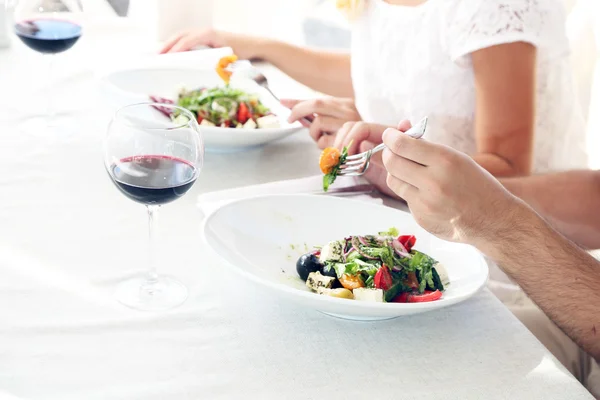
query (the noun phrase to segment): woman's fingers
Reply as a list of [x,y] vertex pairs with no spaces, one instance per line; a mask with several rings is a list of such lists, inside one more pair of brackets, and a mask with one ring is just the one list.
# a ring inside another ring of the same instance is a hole
[[376,143],[381,143],[381,134],[386,128],[385,126],[381,125],[362,122],[351,122],[343,125],[337,135],[333,146],[340,149],[347,146],[348,148],[349,154],[355,154],[358,152],[360,144],[365,141]]
[[333,135],[325,134],[324,134],[318,139],[317,144],[318,148],[322,150],[333,145],[334,137]]
[[168,53],[172,48],[185,34],[184,32],[181,32],[173,36],[165,42],[159,53],[162,54]]
[[288,99],[281,99],[281,104],[285,107],[291,109],[298,104],[304,100]]
[[199,42],[197,38],[191,35],[185,35],[176,42],[169,51],[169,53],[174,53],[188,51],[194,48]]
[[347,121],[352,117],[349,110],[338,101],[336,99],[322,98],[317,98],[300,102],[293,106],[291,115],[288,119],[288,122],[293,122],[307,116],[312,116],[316,114],[333,117]]
[[320,115],[314,119],[310,125],[309,129],[309,133],[312,139],[317,143],[323,134],[333,134],[338,131],[341,126],[343,122],[340,120],[332,117]]

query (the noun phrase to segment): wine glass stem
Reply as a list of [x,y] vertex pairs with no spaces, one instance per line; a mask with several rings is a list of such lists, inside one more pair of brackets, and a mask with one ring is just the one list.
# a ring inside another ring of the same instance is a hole
[[147,206],[149,229],[149,249],[148,253],[149,257],[148,263],[149,269],[147,273],[146,284],[150,286],[155,284],[158,280],[157,265],[157,249],[158,241],[157,239],[158,231],[157,227],[158,223],[158,212],[160,206],[156,205],[149,205]]
[[55,115],[54,100],[54,92],[53,88],[54,84],[54,70],[55,54],[49,54],[45,56],[48,61],[47,66],[47,72],[49,79],[50,84],[48,90],[46,97],[47,104],[46,109],[46,114],[49,121],[53,120]]

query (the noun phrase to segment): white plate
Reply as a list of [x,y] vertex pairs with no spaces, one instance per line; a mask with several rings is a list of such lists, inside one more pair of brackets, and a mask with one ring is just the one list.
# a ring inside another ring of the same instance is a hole
[[[380,205],[328,196],[312,195],[270,195],[244,199],[227,204],[216,210],[205,220],[203,232],[206,242],[222,260],[236,272],[280,296],[312,309],[343,318],[361,320],[378,320],[419,313],[442,308],[461,302],[472,296],[486,284],[489,268],[480,253],[470,246],[447,242],[437,238],[420,228],[410,214]],[[396,226],[402,234],[414,234],[417,238],[417,244],[415,248],[431,255],[446,266],[451,283],[441,299],[435,302],[406,304],[365,302],[327,297],[310,292],[297,275],[295,267],[296,259],[316,246],[354,234],[371,234],[388,229]]]
[[[108,73],[100,79],[100,86],[104,97],[109,104],[114,107],[121,107],[129,104],[149,101],[149,95],[175,99],[179,90],[184,87],[189,89],[222,85],[222,82],[214,70],[198,68],[170,67],[159,67],[155,68],[142,68],[112,71]],[[261,101],[279,118],[281,127],[269,129],[243,129],[210,127],[200,126],[204,137],[206,147],[208,151],[225,152],[238,151],[266,144],[292,134],[303,127],[298,123],[290,124],[285,121],[291,112],[280,104],[262,88],[251,81],[245,80],[232,80],[231,85],[258,95]]]

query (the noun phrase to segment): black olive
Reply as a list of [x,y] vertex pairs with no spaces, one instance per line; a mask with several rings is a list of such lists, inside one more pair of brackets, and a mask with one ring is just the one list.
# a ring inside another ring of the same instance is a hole
[[326,276],[337,278],[337,275],[335,270],[336,269],[331,266],[323,266],[323,270],[320,273]]
[[318,258],[313,253],[309,253],[301,256],[297,261],[296,266],[297,272],[301,279],[305,281],[307,280],[308,276],[311,272],[322,272],[323,268],[323,264],[320,263]]

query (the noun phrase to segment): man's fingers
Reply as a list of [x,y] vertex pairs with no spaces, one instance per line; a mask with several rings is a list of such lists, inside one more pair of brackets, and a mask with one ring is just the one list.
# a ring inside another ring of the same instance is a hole
[[343,122],[335,118],[324,116],[319,115],[314,119],[309,128],[309,133],[312,139],[317,143],[323,134],[329,133],[333,133],[337,132]]
[[416,201],[419,193],[418,189],[410,184],[393,176],[389,174],[387,176],[386,182],[388,186],[395,194],[409,203],[409,205],[414,201]]
[[435,161],[438,145],[419,139],[415,139],[395,129],[386,129],[383,135],[383,141],[391,152],[399,156],[423,165],[429,165]]
[[427,171],[427,167],[392,153],[389,149],[385,149],[382,153],[382,158],[383,164],[389,174],[418,188],[424,180],[424,175]]
[[381,162],[381,160],[374,160],[372,157],[372,161],[364,176],[367,180],[370,183],[380,192],[386,195],[396,199],[403,200],[388,187],[386,180],[387,176],[387,172]]

